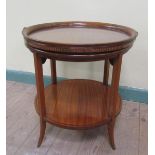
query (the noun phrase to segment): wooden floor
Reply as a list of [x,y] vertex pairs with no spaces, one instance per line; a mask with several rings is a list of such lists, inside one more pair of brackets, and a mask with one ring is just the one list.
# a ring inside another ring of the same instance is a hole
[[42,144],[40,148],[36,148],[39,134],[39,118],[35,111],[33,103],[36,91],[34,85],[30,85],[16,82],[7,81],[7,106],[6,104],[7,112],[7,124],[6,128],[7,132],[7,155],[147,155],[147,129],[148,121],[147,117],[148,109],[146,104],[141,104],[129,101],[123,101],[123,107],[121,112],[117,119],[115,128],[115,132],[116,150],[112,150],[109,144],[107,135],[106,126],[104,126],[94,129],[84,131],[80,131],[63,129],[56,127],[52,125],[48,124],[46,132],[45,139]]

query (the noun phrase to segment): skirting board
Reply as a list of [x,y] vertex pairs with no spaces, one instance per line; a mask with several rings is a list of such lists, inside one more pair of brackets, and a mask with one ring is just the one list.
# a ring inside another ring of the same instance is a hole
[[[119,90],[122,98],[124,100],[133,101],[142,103],[146,103],[147,105],[148,101],[148,91],[143,89],[135,88],[124,86],[120,86]],[[26,72],[13,70],[6,70],[6,80],[20,82],[30,84],[35,84],[35,74],[30,72]],[[51,81],[51,80],[50,76],[44,76],[44,81],[45,85],[49,84]],[[61,81],[65,79],[66,78],[58,77],[58,81]]]

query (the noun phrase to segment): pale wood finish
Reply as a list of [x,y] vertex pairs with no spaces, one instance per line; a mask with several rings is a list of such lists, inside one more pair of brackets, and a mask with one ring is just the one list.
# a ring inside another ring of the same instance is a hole
[[140,115],[139,124],[140,122],[139,140],[140,144],[139,142],[139,155],[147,155],[148,153],[148,134],[147,136],[148,130],[148,123],[147,125],[148,119],[148,111],[145,107],[145,105],[141,104],[140,105]]
[[[138,138],[139,138],[139,104],[133,103],[135,102],[128,101],[122,109],[122,111],[124,107],[124,110],[121,116],[119,117],[118,118],[115,127],[116,128],[115,132],[116,142],[115,142],[117,147],[116,152],[116,154],[123,155],[141,155],[139,154],[138,154],[138,150],[139,146],[138,145],[140,142]],[[119,128],[119,130],[116,129]]]
[[[63,131],[61,130],[52,146],[52,147],[49,148],[47,155],[55,154],[70,155],[75,155],[80,146],[80,143],[78,142],[82,141],[84,135],[83,132],[76,131],[72,130],[64,129]],[[70,147],[72,149],[69,149]],[[67,147],[68,149],[66,149]]]
[[[36,147],[36,144],[38,140],[38,137],[35,135],[38,135],[39,129],[39,125],[34,129],[32,131],[27,138],[28,139],[25,139],[24,145],[23,145],[17,150],[15,155],[23,155],[27,154],[30,155],[28,154],[35,155],[43,155],[47,154],[48,150],[54,145],[57,138],[61,130],[59,128],[52,126],[48,124],[47,123],[46,131],[47,131],[46,133],[45,140],[41,147],[40,148]],[[29,140],[30,138],[31,140],[31,141]]]
[[39,123],[38,117],[33,107],[33,103],[36,91],[35,86],[26,84],[7,81],[7,131],[6,143],[7,147],[7,155],[24,155],[28,154],[35,155],[52,155],[56,154],[69,155],[84,155],[88,154],[93,155],[104,155],[102,154],[111,155],[147,155],[147,105],[126,101],[124,101],[121,113],[116,120],[115,133],[117,149],[114,152],[109,145],[106,134],[106,130],[105,126],[89,130],[83,131],[70,130],[58,128],[47,124],[46,137],[44,142],[40,148],[37,148],[36,145],[38,139]]
[[12,82],[11,81],[9,85],[9,89],[7,89],[7,99],[6,97],[7,104],[6,108],[7,116],[6,120],[7,122],[6,127],[7,137],[6,135],[7,147],[7,154],[10,155],[16,154],[16,151],[22,146],[25,141],[25,140],[36,126],[39,127],[38,121],[35,121],[39,119],[38,118],[35,112],[35,109],[31,106],[33,105],[32,100],[34,100],[35,95],[34,92],[36,92],[34,86],[30,85]]

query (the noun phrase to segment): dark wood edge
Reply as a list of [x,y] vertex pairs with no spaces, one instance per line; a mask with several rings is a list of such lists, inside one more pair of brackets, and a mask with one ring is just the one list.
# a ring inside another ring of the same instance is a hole
[[[23,31],[22,31],[26,44],[34,48],[38,48],[43,50],[61,52],[65,53],[64,52],[81,53],[85,52],[90,53],[100,53],[105,52],[118,50],[124,48],[134,41],[136,38],[138,34],[136,31],[128,27],[123,26],[114,24],[107,23],[91,22],[87,22],[75,21],[73,22],[62,22],[48,23],[31,26],[23,29]],[[46,28],[47,29],[52,27],[53,28],[72,27],[83,27],[94,28],[107,29],[124,33],[131,37],[128,38],[128,39],[121,41],[109,43],[91,44],[66,44],[50,42],[35,40],[29,37],[29,33],[30,34],[35,31]]]
[[84,53],[88,54],[97,53],[95,54],[101,53],[105,53],[109,52],[109,53],[114,51],[119,50],[126,48],[132,44],[133,44],[133,41],[129,42],[125,44],[116,44],[116,42],[114,46],[114,44],[100,45],[88,45],[74,46],[70,45],[66,46],[62,46],[54,44],[50,44],[49,46],[43,43],[36,42],[32,41],[28,42],[25,42],[26,45],[30,47],[39,49],[45,51],[49,52],[72,54],[86,54]]
[[131,44],[129,47],[118,51],[116,51],[109,53],[92,54],[84,54],[86,55],[82,54],[83,55],[69,54],[60,53],[50,52],[44,51],[37,49],[31,48],[33,47],[27,47],[29,48],[31,52],[40,54],[41,57],[44,57],[50,59],[63,61],[78,62],[84,62],[99,61],[103,60],[107,58],[110,59],[115,57],[121,54],[123,54],[127,52],[132,46]]

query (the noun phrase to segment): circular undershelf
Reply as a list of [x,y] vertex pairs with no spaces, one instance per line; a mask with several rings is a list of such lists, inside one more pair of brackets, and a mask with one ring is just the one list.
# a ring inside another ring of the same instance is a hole
[[[72,80],[65,80],[56,84],[52,84],[46,87],[45,90],[45,99],[46,115],[45,120],[50,123],[61,127],[73,129],[86,129],[96,127],[104,124],[109,122],[111,120],[110,119],[109,115],[112,109],[112,105],[110,105],[110,92],[111,88],[103,85],[103,83],[92,80],[76,79]],[[121,99],[119,95],[120,94],[118,94],[116,102],[116,116],[118,115],[121,110]],[[39,114],[39,111],[38,100],[36,96],[35,103],[35,107],[38,114]]]

